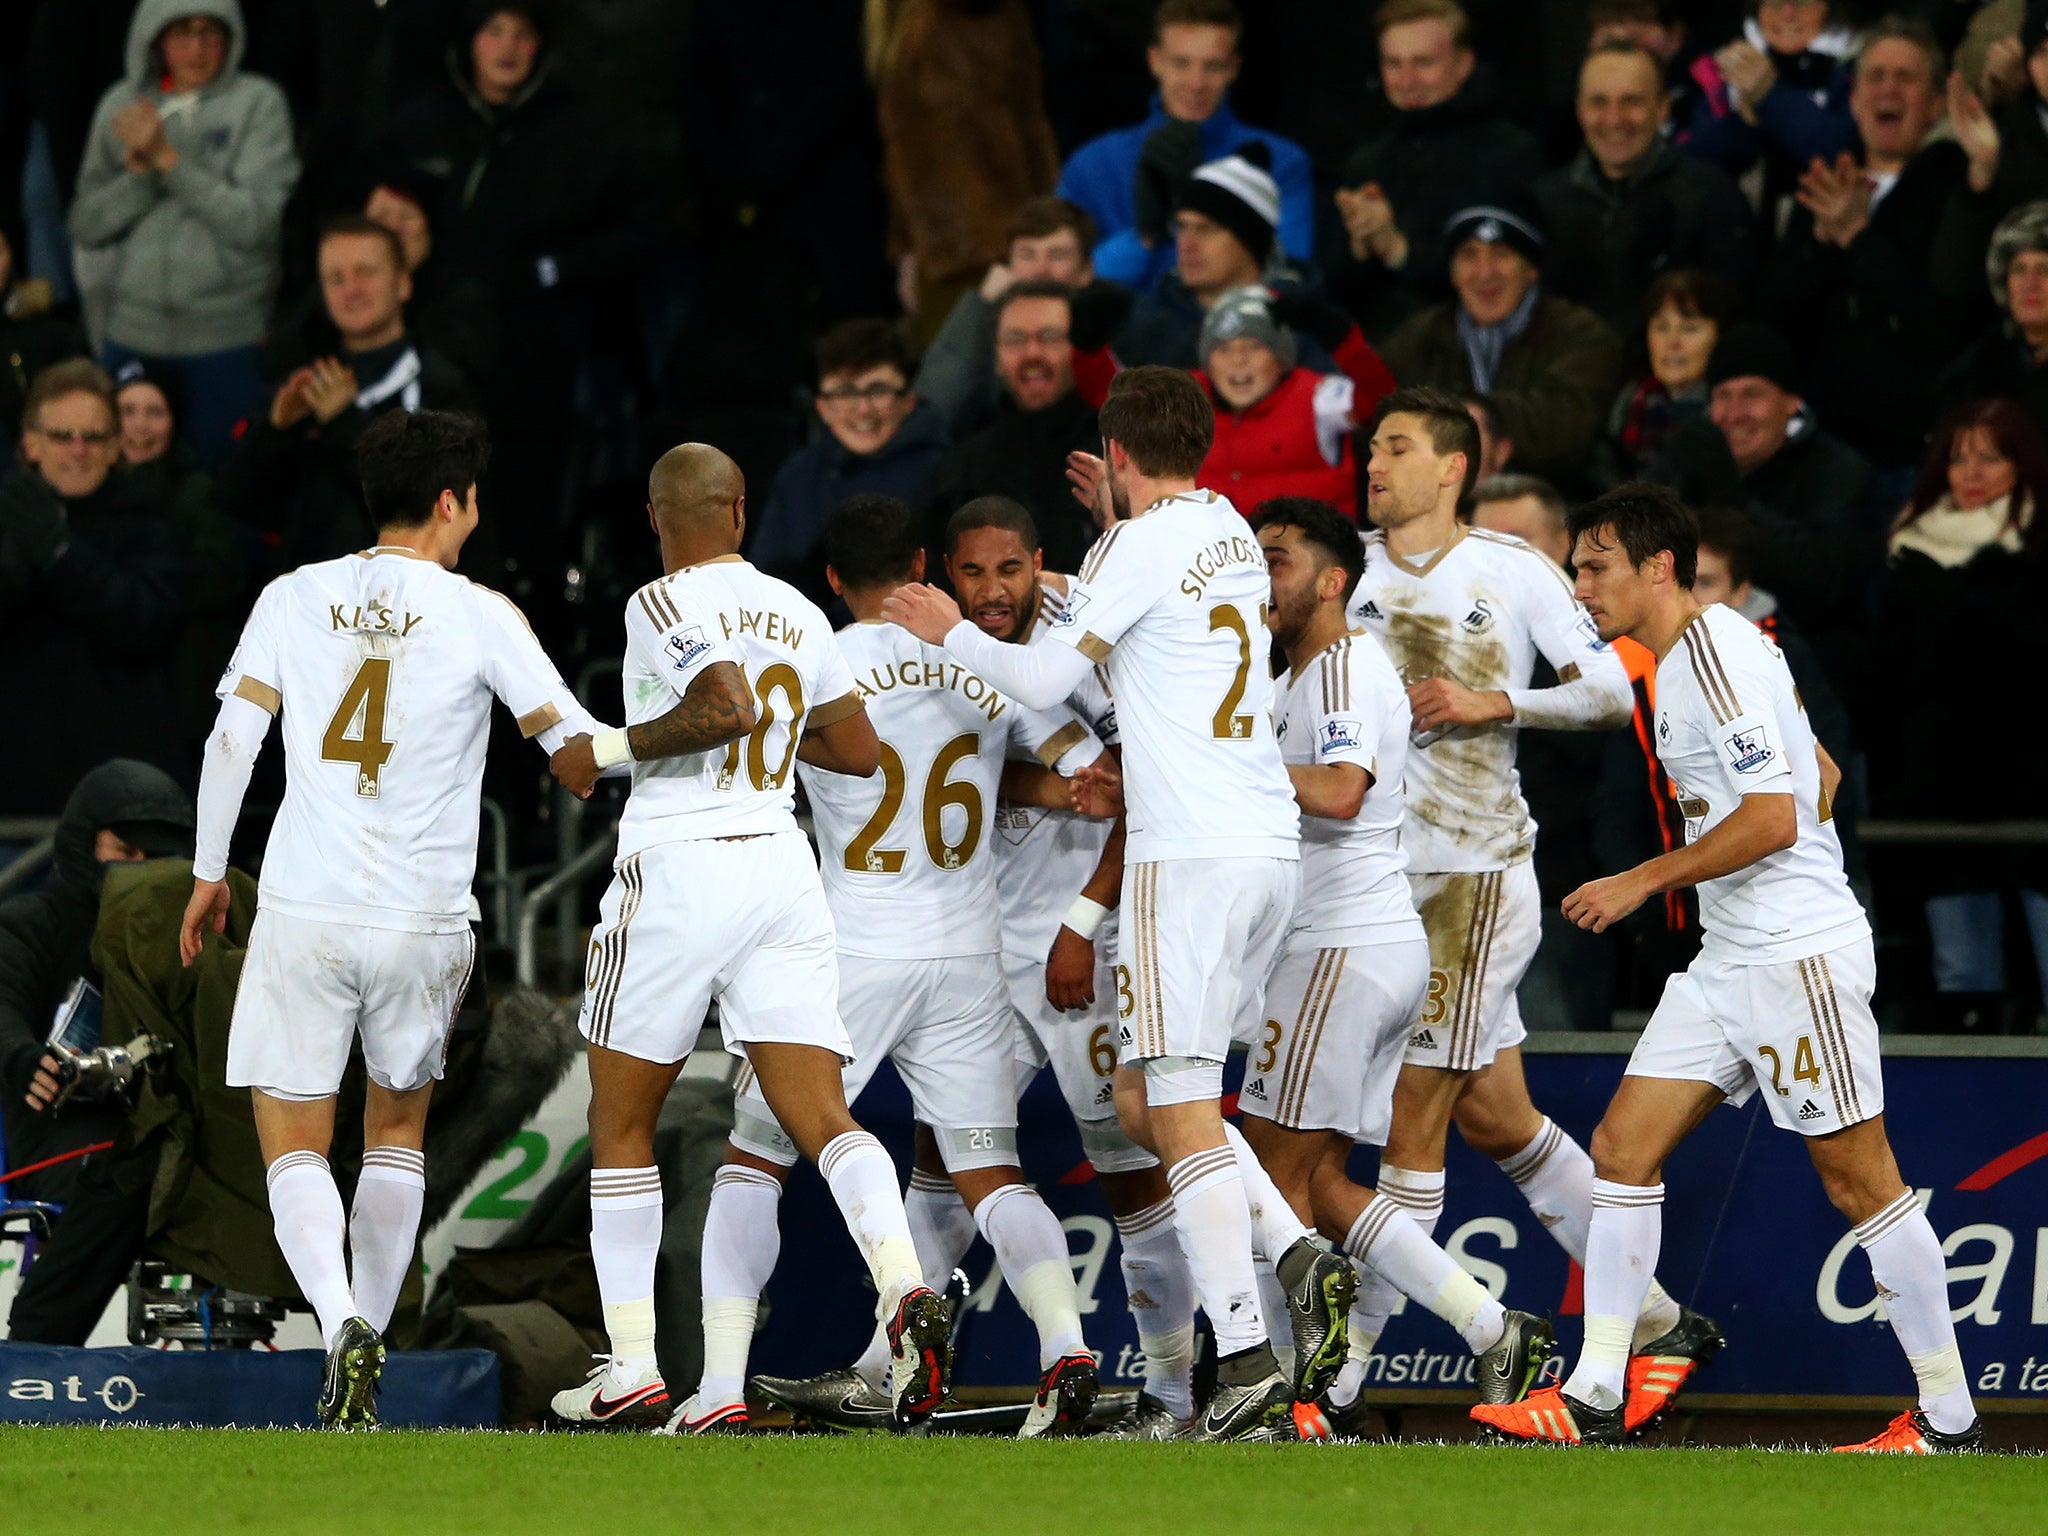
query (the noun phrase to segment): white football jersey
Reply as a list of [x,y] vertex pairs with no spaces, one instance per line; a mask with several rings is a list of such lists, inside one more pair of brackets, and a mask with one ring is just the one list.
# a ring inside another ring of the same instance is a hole
[[1728,817],[1748,793],[1792,794],[1795,802],[1798,835],[1794,844],[1722,879],[1703,882],[1698,888],[1704,954],[1732,964],[1774,964],[1829,952],[1870,935],[1869,921],[1847,882],[1831,807],[1822,797],[1816,742],[1787,666],[1775,642],[1733,610],[1720,603],[1701,609],[1657,668],[1656,750],[1679,799],[1689,845]]
[[1424,936],[1406,877],[1407,857],[1401,844],[1405,807],[1403,772],[1408,755],[1411,714],[1403,684],[1372,635],[1356,630],[1310,658],[1301,671],[1283,677],[1275,726],[1284,762],[1293,765],[1357,764],[1373,777],[1359,814],[1348,821],[1303,814],[1301,840],[1301,890],[1293,931],[1316,936],[1318,947],[1333,948]]
[[676,705],[700,671],[720,660],[739,664],[755,696],[756,724],[746,737],[710,751],[633,764],[632,787],[619,827],[619,860],[664,842],[795,831],[793,772],[803,729],[845,718],[861,706],[853,682],[824,614],[795,588],[732,556],[684,568],[640,589],[626,605],[627,646],[623,666],[624,709],[629,726],[658,719]]
[[501,699],[529,738],[564,727],[571,732],[596,730],[512,602],[430,560],[399,551],[372,550],[302,567],[271,582],[258,598],[217,692],[253,701],[281,717],[287,776],[285,795],[270,834],[261,873],[259,905],[303,918],[414,932],[460,932],[469,920],[491,699]]
[[[1351,623],[1379,639],[1405,685],[1445,677],[1473,690],[1527,691],[1539,651],[1564,682],[1609,669],[1618,690],[1626,691],[1625,672],[1572,592],[1570,581],[1549,559],[1517,538],[1462,527],[1448,544],[1419,566],[1393,555],[1378,529],[1364,534],[1365,568],[1348,610]],[[1414,740],[1406,768],[1408,865],[1419,874],[1495,870],[1532,856],[1536,828],[1521,793],[1515,763],[1519,730],[1511,724],[1452,729]]]
[[1100,755],[1100,744],[1070,711],[1032,712],[999,692],[946,653],[892,624],[863,623],[839,631],[839,646],[882,744],[882,770],[865,779],[799,766],[812,811],[825,889],[842,952],[864,956],[921,960],[1000,951],[993,822],[1004,763],[1015,749],[1069,772]]
[[[1097,869],[1114,823],[1039,807],[1004,803],[997,812],[996,874],[1004,953],[1042,963],[1075,897],[1083,890]],[[1067,700],[1067,706],[1104,746],[1117,745],[1115,709],[1102,666],[1091,669]],[[1026,644],[1042,644],[1053,622],[1066,606],[1064,587],[1049,579],[1040,588],[1040,602]],[[1098,955],[1114,953],[1114,909],[1096,937]]]
[[1115,524],[1093,546],[1048,633],[1107,669],[1123,747],[1128,862],[1221,857],[1298,858],[1299,816],[1271,727],[1273,691],[1265,615],[1271,584],[1259,542],[1229,501],[1214,492],[1200,491],[1166,499],[1138,517]]

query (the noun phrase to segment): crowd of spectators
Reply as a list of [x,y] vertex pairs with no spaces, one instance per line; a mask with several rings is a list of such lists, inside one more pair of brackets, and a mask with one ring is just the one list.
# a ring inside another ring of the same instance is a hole
[[[566,668],[615,652],[617,601],[647,570],[637,482],[657,450],[687,437],[719,442],[750,476],[754,559],[828,603],[817,536],[846,498],[886,492],[920,507],[932,529],[973,496],[1013,496],[1040,520],[1048,565],[1072,569],[1096,532],[1066,476],[1118,367],[1157,362],[1192,369],[1217,406],[1218,440],[1202,479],[1248,512],[1267,496],[1314,495],[1359,516],[1360,429],[1397,384],[1457,390],[1480,423],[1486,463],[1472,515],[1566,560],[1564,506],[1630,477],[1673,484],[1703,515],[1702,581],[1781,638],[1827,745],[1847,766],[1850,819],[1955,824],[2028,820],[2027,801],[1954,771],[1956,736],[2016,734],[2023,765],[2048,645],[2038,510],[2048,468],[2048,0],[1260,0],[906,0],[689,6],[568,0],[36,0],[0,15],[0,425],[20,446],[0,492],[0,619],[11,683],[48,733],[0,770],[0,816],[53,815],[85,766],[120,754],[190,779],[216,676],[253,592],[274,572],[366,542],[350,446],[375,411],[461,405],[483,413],[496,441],[470,573],[513,594]],[[2031,1027],[2031,978],[2003,961],[2008,937],[2048,966],[2048,846],[1984,839],[1856,849],[1884,931],[1937,995],[1918,1022]],[[1547,891],[1673,836],[1665,784],[1636,734],[1522,743]],[[1547,1023],[1585,1027],[1645,998],[1696,930],[1676,899],[1597,953],[1556,934],[1531,1000]]]

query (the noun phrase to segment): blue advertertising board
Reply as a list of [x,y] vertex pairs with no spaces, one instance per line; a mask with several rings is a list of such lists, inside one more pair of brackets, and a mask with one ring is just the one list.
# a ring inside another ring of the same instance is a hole
[[[0,1423],[114,1423],[257,1427],[314,1427],[324,1359],[320,1351],[191,1351],[138,1348],[86,1348],[0,1343]],[[500,1415],[500,1367],[496,1355],[484,1350],[391,1353],[377,1406],[383,1423],[394,1428],[494,1428]]]

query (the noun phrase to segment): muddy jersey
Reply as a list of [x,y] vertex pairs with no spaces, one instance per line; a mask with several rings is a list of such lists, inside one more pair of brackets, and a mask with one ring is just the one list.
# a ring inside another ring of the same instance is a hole
[[[1349,608],[1352,625],[1368,630],[1383,646],[1405,685],[1444,677],[1474,690],[1527,695],[1537,655],[1548,660],[1562,682],[1609,671],[1619,696],[1627,693],[1626,676],[1558,567],[1523,541],[1485,531],[1461,529],[1446,546],[1418,564],[1391,553],[1380,530],[1365,534],[1365,569]],[[1406,768],[1408,866],[1416,873],[1476,872],[1501,868],[1532,856],[1536,828],[1521,793],[1516,764],[1518,729],[1513,724],[1454,728],[1414,737]]]

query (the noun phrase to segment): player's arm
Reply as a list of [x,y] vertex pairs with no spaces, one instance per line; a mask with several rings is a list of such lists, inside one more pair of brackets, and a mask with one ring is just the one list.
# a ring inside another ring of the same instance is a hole
[[883,616],[930,644],[942,646],[975,673],[1013,699],[1035,709],[1048,709],[1068,697],[1086,676],[1095,662],[1071,647],[1038,644],[1019,645],[996,640],[963,618],[953,597],[930,585],[910,584],[896,590],[884,601]]
[[1070,813],[1074,808],[1071,780],[1039,762],[1009,761],[1004,766],[999,788],[1000,799],[1011,804]]
[[478,586],[479,616],[485,632],[480,642],[486,684],[513,715],[523,738],[533,741],[551,760],[575,737],[594,737],[606,729],[573,694],[516,605],[493,590]]
[[1357,817],[1375,778],[1368,769],[1358,763],[1340,762],[1314,765],[1289,765],[1287,769],[1299,808],[1304,815],[1335,820],[1349,820]]
[[1009,751],[1018,755],[1005,763],[998,794],[1006,801],[1070,813],[1091,814],[1091,808],[1076,797],[1076,773],[1110,759],[1102,742],[1072,708],[1061,705],[1047,711],[1016,707],[1009,711]]
[[231,840],[255,765],[282,702],[276,633],[282,589],[274,584],[258,597],[219,688],[220,708],[204,748],[196,809],[194,889],[179,929],[180,961],[189,968],[201,952],[204,931],[223,932],[231,898],[226,880]]
[[1633,714],[1633,694],[1623,665],[1610,646],[1600,640],[1594,621],[1565,586],[1563,576],[1547,566],[1532,583],[1533,611],[1529,622],[1533,640],[1560,680],[1549,688],[1508,690],[1512,724],[1522,728],[1565,730],[1608,730],[1627,725]]
[[858,692],[850,692],[809,712],[797,754],[800,761],[822,770],[860,778],[870,777],[880,769],[881,743]]
[[1797,837],[1796,799],[1790,790],[1745,793],[1735,811],[1695,842],[1659,856],[1618,875],[1587,883],[1568,895],[1561,904],[1564,915],[1579,926],[1598,933],[1620,921],[1656,895],[1731,875],[1793,845]]
[[1055,936],[1046,964],[1046,996],[1054,1007],[1066,1012],[1092,1007],[1096,996],[1094,982],[1096,967],[1095,936],[1106,917],[1119,904],[1126,837],[1126,820],[1120,813],[1112,827],[1096,869],[1073,903]]

